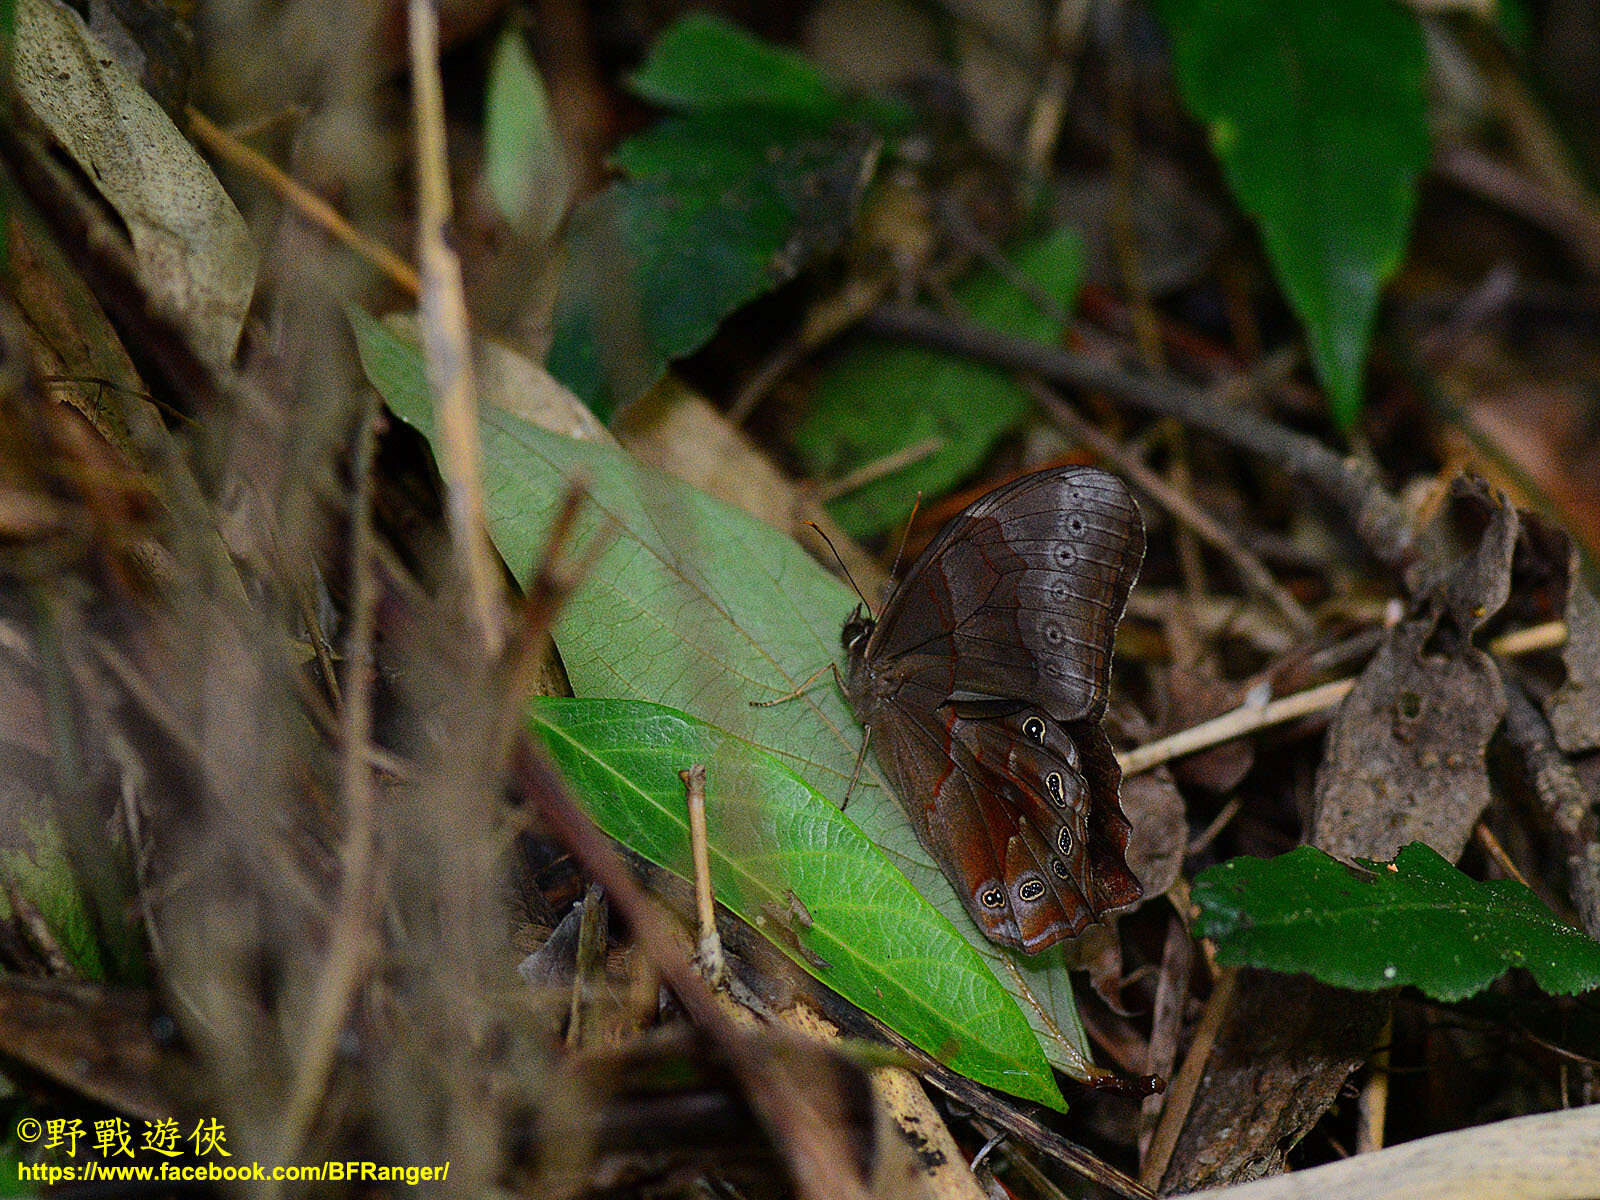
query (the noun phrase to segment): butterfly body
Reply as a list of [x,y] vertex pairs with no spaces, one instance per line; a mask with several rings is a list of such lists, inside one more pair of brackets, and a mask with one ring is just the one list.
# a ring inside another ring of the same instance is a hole
[[843,638],[849,659],[846,693],[923,844],[932,852],[979,927],[994,941],[1035,954],[1140,898],[1141,888],[1124,861],[1129,828],[1116,797],[1121,774],[1102,726],[1114,633],[1143,555],[1143,527],[1137,507],[1121,481],[1093,468],[1067,468],[1026,476],[985,496],[947,524],[907,573],[875,620],[859,610],[845,624]]

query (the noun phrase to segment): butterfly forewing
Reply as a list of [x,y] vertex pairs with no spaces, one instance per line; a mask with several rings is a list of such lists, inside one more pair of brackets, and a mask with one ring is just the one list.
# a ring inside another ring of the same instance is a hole
[[1094,468],[1071,468],[1030,475],[985,496],[948,524],[917,560],[886,606],[867,652],[878,662],[913,654],[954,662],[957,691],[984,696],[1026,698],[1062,721],[1099,718],[1104,714],[1114,633],[1143,556],[1143,526],[1136,505],[1121,480]]

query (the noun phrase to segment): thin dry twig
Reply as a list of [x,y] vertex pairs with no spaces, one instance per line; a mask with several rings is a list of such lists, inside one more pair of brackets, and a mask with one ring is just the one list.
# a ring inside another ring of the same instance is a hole
[[341,791],[345,814],[345,833],[340,856],[340,887],[331,924],[322,974],[316,985],[302,1043],[303,1047],[281,1121],[277,1161],[294,1161],[315,1119],[338,1053],[339,1037],[351,1005],[374,957],[374,875],[376,840],[372,769],[365,751],[371,739],[372,715],[371,695],[375,597],[372,569],[372,463],[376,447],[377,412],[364,412],[352,460],[355,482],[350,531],[350,627],[346,651],[347,674],[341,723]]
[[1023,143],[1023,165],[1022,178],[1026,193],[1023,204],[1030,204],[1032,192],[1045,180],[1059,140],[1076,73],[1075,63],[1082,46],[1090,5],[1087,0],[1057,0],[1051,24],[1045,73],[1033,103]]
[[1558,748],[1548,721],[1514,679],[1506,686],[1507,708],[1505,728],[1508,739],[1524,759],[1526,769],[1567,862],[1569,891],[1581,925],[1590,936],[1600,939],[1600,825],[1595,816],[1592,799],[1569,759]]
[[1185,850],[1186,856],[1193,857],[1203,852],[1239,813],[1243,806],[1243,799],[1236,795],[1228,800],[1204,830],[1190,840]]
[[[1331,682],[1257,706],[1246,705],[1210,720],[1118,755],[1124,775],[1139,773],[1176,758],[1304,716],[1336,707],[1356,684],[1355,678]],[[1490,651],[1505,656],[1558,646],[1566,640],[1566,623],[1557,621],[1516,631],[1490,640]]]
[[1389,1087],[1390,1044],[1393,1037],[1393,1014],[1391,1010],[1385,1017],[1384,1026],[1377,1045],[1369,1060],[1369,1074],[1358,1101],[1358,1119],[1355,1147],[1356,1154],[1370,1153],[1382,1148],[1384,1143]]
[[585,1000],[589,992],[590,980],[598,969],[602,969],[607,935],[607,907],[604,890],[598,883],[590,883],[583,898],[568,1015],[568,1026],[565,1040],[568,1047],[575,1048],[583,1045]]
[[513,770],[523,796],[531,801],[545,827],[572,852],[590,875],[602,885],[631,926],[642,950],[675,994],[688,1015],[718,1046],[747,1090],[752,1106],[763,1119],[789,1164],[795,1189],[814,1200],[867,1200],[865,1189],[847,1165],[853,1160],[836,1135],[765,1057],[753,1050],[749,1038],[724,1009],[680,948],[668,918],[635,880],[619,852],[577,807],[553,772],[540,761],[524,740],[520,738],[513,754]]
[[817,490],[818,503],[825,503],[854,491],[923,460],[939,452],[944,447],[944,439],[937,435],[930,435],[898,450],[865,464],[836,479],[819,486]]
[[506,745],[519,717],[521,701],[531,693],[549,643],[549,633],[565,600],[592,572],[601,557],[613,545],[616,529],[608,523],[595,532],[581,552],[569,557],[568,550],[588,489],[582,478],[571,481],[546,537],[546,552],[524,585],[522,600],[497,666],[505,681]]
[[920,1055],[923,1064],[919,1071],[927,1082],[988,1121],[1066,1167],[1116,1194],[1139,1200],[1155,1200],[1154,1193],[1148,1188],[1008,1103],[1004,1098]]
[[1098,391],[1145,412],[1170,417],[1230,444],[1264,457],[1324,493],[1345,511],[1354,531],[1373,556],[1393,569],[1405,566],[1415,552],[1416,533],[1410,518],[1397,500],[1380,485],[1370,464],[1356,457],[1342,458],[1313,438],[1291,431],[1253,412],[1219,405],[1208,395],[1165,377],[1143,376],[1036,340],[999,333],[967,320],[946,316],[916,305],[886,303],[877,307],[862,323],[867,331],[916,342],[1003,367],[1032,373],[1056,385]]
[[430,0],[408,0],[409,36],[417,143],[419,260],[421,267],[420,319],[427,374],[435,407],[441,473],[447,489],[446,510],[453,543],[469,596],[469,608],[488,654],[497,652],[503,640],[497,603],[500,579],[485,523],[482,491],[477,401],[467,312],[459,263],[448,242],[452,214],[439,57],[438,10]]
[[680,780],[684,783],[688,810],[693,863],[698,933],[698,954],[701,969],[712,988],[720,987],[726,982],[727,972],[720,938],[717,933],[713,895],[710,873],[706,815],[706,769],[704,764],[695,764],[679,773]]
[[1028,381],[1028,391],[1048,416],[1074,438],[1084,443],[1094,454],[1113,465],[1170,512],[1181,523],[1230,560],[1245,586],[1272,605],[1297,634],[1309,637],[1316,629],[1315,620],[1274,578],[1261,561],[1234,538],[1188,497],[1171,485],[1091,423],[1083,419],[1053,389],[1036,381]]
[[[1176,1059],[1185,1005],[1189,997],[1195,946],[1185,923],[1174,914],[1170,917],[1151,1018],[1151,1033],[1144,1070],[1151,1075],[1169,1076]],[[1141,1107],[1138,1142],[1141,1158],[1148,1154],[1165,1100],[1160,1094],[1144,1098]]]
[[1107,137],[1110,149],[1113,187],[1108,219],[1112,245],[1123,287],[1142,365],[1149,371],[1158,371],[1163,363],[1161,329],[1144,272],[1134,210],[1134,191],[1136,186],[1137,154],[1133,109],[1133,57],[1126,46],[1129,5],[1120,0],[1100,8],[1112,47],[1105,60],[1108,107]]
[[1480,820],[1473,830],[1473,838],[1488,857],[1508,878],[1532,890],[1532,886],[1512,858],[1509,852],[1487,824]]
[[1336,707],[1354,687],[1355,679],[1343,679],[1277,699],[1259,706],[1246,705],[1205,722],[1120,754],[1119,759],[1125,776],[1148,770],[1165,762],[1304,716]]
[[1140,1183],[1149,1188],[1157,1188],[1166,1171],[1189,1111],[1193,1104],[1206,1065],[1232,1001],[1236,975],[1232,969],[1223,971],[1216,981],[1182,1065],[1167,1091],[1165,1104],[1141,1166]]
[[213,122],[196,108],[189,107],[186,112],[191,129],[201,142],[216,155],[261,180],[305,219],[345,245],[381,272],[392,282],[414,297],[420,294],[421,282],[414,268],[393,250],[356,228],[329,203],[293,178],[264,155]]

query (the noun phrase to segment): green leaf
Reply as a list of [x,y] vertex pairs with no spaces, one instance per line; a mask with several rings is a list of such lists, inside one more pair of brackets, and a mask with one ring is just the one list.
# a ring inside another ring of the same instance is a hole
[[1534,24],[1533,17],[1525,0],[1499,0],[1494,6],[1492,20],[1493,26],[1508,48],[1518,57],[1526,57],[1531,54],[1534,42]]
[[1424,91],[1424,45],[1416,18],[1392,0],[1155,0],[1172,40],[1178,79],[1188,107],[1209,127],[1212,144],[1239,205],[1258,221],[1266,249],[1283,289],[1306,330],[1314,364],[1340,424],[1351,427],[1360,412],[1364,371],[1381,287],[1401,261],[1429,148]]
[[637,96],[665,108],[691,110],[724,105],[767,105],[837,111],[843,100],[841,91],[819,70],[798,55],[770,45],[718,16],[697,12],[685,15],[660,36],[643,65],[628,83]]
[[1368,990],[1413,984],[1437,1000],[1453,1001],[1475,994],[1511,967],[1527,968],[1544,991],[1567,995],[1600,986],[1600,943],[1558,920],[1524,885],[1511,881],[1474,882],[1422,842],[1403,847],[1393,864],[1363,861],[1364,871],[1350,867],[1307,845],[1273,859],[1238,858],[1203,871],[1194,882],[1193,897],[1200,910],[1196,933],[1217,940],[1219,962],[1311,974],[1332,985]]
[[602,416],[652,386],[671,360],[692,353],[709,341],[727,315],[796,275],[812,258],[836,248],[853,220],[878,144],[863,125],[822,121],[814,111],[769,107],[722,107],[668,119],[619,146],[615,160],[631,175],[592,200],[576,218],[568,270],[564,276],[549,369]]
[[602,417],[655,384],[670,361],[700,349],[729,314],[795,276],[811,259],[835,249],[850,226],[876,159],[880,136],[909,126],[909,109],[893,100],[852,98],[804,59],[761,41],[721,18],[692,12],[664,33],[630,85],[641,96],[678,113],[622,143],[613,159],[628,175],[576,213],[548,367]]
[[569,184],[561,141],[552,123],[547,94],[519,30],[509,26],[497,41],[490,67],[485,103],[484,174],[491,195],[509,225],[529,239],[546,239],[553,233],[566,208]]
[[[7,838],[8,845],[0,849],[0,878],[6,888],[35,907],[62,951],[83,978],[102,981],[107,977],[96,928],[66,851],[59,827],[52,821],[20,816]],[[10,919],[13,915],[4,895],[0,893],[0,916]]]
[[[840,656],[840,625],[855,603],[853,595],[787,537],[736,509],[636,463],[615,447],[573,441],[540,430],[499,409],[484,408],[481,421],[485,499],[492,535],[503,557],[520,576],[540,555],[569,480],[584,478],[590,500],[579,520],[579,539],[603,529],[611,544],[566,606],[555,634],[573,689],[578,695],[650,701],[688,712],[772,754],[835,804],[842,801],[857,760],[862,731],[826,671]],[[1071,1071],[1080,1065],[1084,1040],[1060,948],[1027,962],[984,939],[919,841],[870,756],[851,795],[848,815],[925,897],[952,922],[1019,1004],[1053,1065]],[[364,370],[398,416],[430,436],[432,418],[419,350],[364,313],[351,312]],[[788,698],[818,670],[824,674],[802,694],[769,707],[751,708],[750,701]]]
[[874,141],[860,128],[835,131],[804,114],[782,109],[735,108],[666,120],[621,145],[615,160],[632,178],[613,190],[625,245],[637,264],[637,298],[653,346],[668,360],[688,354],[707,342],[728,313],[793,277],[809,259],[837,246],[854,215]]
[[717,900],[768,935],[796,963],[853,1004],[885,1021],[913,1043],[974,1080],[1057,1108],[1062,1103],[1042,1052],[1021,1014],[979,957],[947,919],[925,902],[847,817],[769,754],[670,708],[639,702],[607,700],[540,700],[530,707],[529,722],[603,830],[635,851],[686,879],[694,879],[685,797],[677,772],[695,763],[705,764],[711,879]]
[[[0,93],[9,95],[12,81],[14,36],[16,23],[16,0],[0,0]],[[4,224],[0,224],[0,246],[4,245],[8,232]],[[3,198],[3,189],[0,189],[0,198]]]
[[[940,449],[831,503],[830,512],[847,531],[863,538],[903,523],[918,494],[942,495],[982,464],[999,440],[1024,422],[1032,405],[1006,371],[975,364],[963,358],[864,335],[854,339],[834,358],[814,389],[809,410],[795,435],[795,447],[812,477],[836,478],[897,452],[936,438]],[[1002,333],[1054,342],[1060,331],[1059,322],[1040,308],[1038,301],[992,267],[984,267],[954,289],[955,297],[975,322]],[[1071,229],[1062,228],[1020,246],[1013,255],[1014,268],[1062,311],[1071,311],[1082,269],[1082,245]]]

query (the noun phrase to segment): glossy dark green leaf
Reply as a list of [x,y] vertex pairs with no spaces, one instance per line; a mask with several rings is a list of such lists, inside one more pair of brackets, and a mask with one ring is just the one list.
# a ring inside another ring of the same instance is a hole
[[1359,414],[1364,370],[1381,288],[1401,261],[1430,147],[1424,96],[1425,53],[1417,18],[1393,0],[1155,0],[1172,40],[1178,80],[1188,107],[1208,126],[1213,148],[1240,206],[1257,220],[1272,266],[1306,332],[1312,359],[1338,419],[1348,427]]
[[654,384],[671,360],[690,354],[708,342],[727,315],[790,279],[814,257],[837,247],[852,222],[876,152],[877,140],[861,125],[820,121],[811,111],[744,107],[715,109],[667,119],[620,146],[615,159],[631,176],[602,192],[577,215],[549,362],[550,371],[602,415]]
[[656,42],[645,62],[629,81],[630,88],[637,96],[665,108],[689,110],[728,105],[769,105],[782,107],[837,110],[844,96],[825,74],[798,55],[765,42],[719,16],[692,11],[673,24]]
[[[807,416],[795,432],[795,447],[811,476],[831,480],[905,449],[937,440],[937,451],[837,499],[829,510],[844,528],[858,537],[870,536],[904,522],[919,494],[942,495],[981,465],[1001,438],[1023,423],[1032,405],[1008,373],[956,356],[863,335],[852,339],[835,355],[814,388]],[[1060,320],[1041,308],[1036,294],[1044,295],[1061,311],[1070,311],[1076,295],[1082,266],[1081,244],[1073,232],[1064,228],[1019,246],[1012,256],[1015,269],[1028,283],[1023,285],[986,266],[953,289],[958,302],[977,324],[1008,334],[1053,342],[1060,333]]]
[[849,228],[876,159],[881,131],[904,124],[905,111],[892,103],[853,99],[800,57],[762,42],[718,17],[691,13],[665,32],[631,84],[638,94],[676,113],[620,144],[613,159],[626,175],[576,213],[548,364],[552,373],[602,416],[654,384],[669,363],[704,346],[727,315],[792,278],[813,259],[836,248]]
[[694,878],[684,788],[677,772],[697,763],[707,766],[706,803],[711,880],[717,900],[767,934],[792,960],[846,999],[883,1020],[913,1043],[974,1080],[1057,1108],[1062,1103],[1039,1044],[1015,1005],[956,927],[921,898],[904,877],[845,815],[770,754],[673,709],[634,701],[545,699],[529,708],[529,723],[601,827],[619,842],[688,880]]
[[1556,918],[1524,885],[1511,881],[1475,882],[1422,842],[1404,846],[1393,863],[1364,862],[1353,868],[1307,845],[1273,859],[1239,858],[1207,869],[1196,878],[1192,895],[1200,910],[1196,932],[1217,941],[1219,962],[1311,974],[1332,985],[1368,990],[1411,984],[1439,1000],[1458,1000],[1478,992],[1507,970],[1524,967],[1548,993],[1569,994],[1600,987],[1600,943]]
[[[543,552],[550,525],[571,479],[585,479],[589,497],[576,532],[580,542],[603,530],[610,546],[566,605],[555,635],[574,691],[582,696],[641,700],[668,705],[704,720],[770,753],[837,805],[856,766],[862,732],[826,668],[842,657],[839,629],[856,600],[850,591],[778,531],[680,482],[643,468],[614,446],[578,442],[547,433],[500,409],[481,412],[485,501],[494,542],[515,573],[523,577]],[[870,755],[850,796],[849,817],[961,934],[1018,1003],[1052,1064],[1069,1071],[1081,1063],[1084,1041],[1061,948],[1026,961],[985,940],[915,835]],[[432,418],[419,350],[359,311],[351,315],[364,368],[395,414],[430,435]],[[753,709],[751,700],[780,700],[785,702]]]

